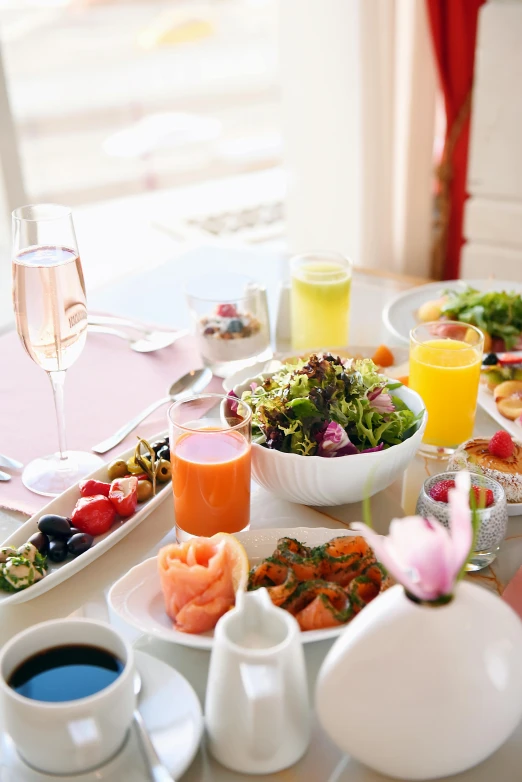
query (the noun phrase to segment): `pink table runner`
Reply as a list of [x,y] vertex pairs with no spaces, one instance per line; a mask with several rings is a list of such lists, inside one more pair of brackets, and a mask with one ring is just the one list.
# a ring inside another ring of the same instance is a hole
[[[120,338],[90,332],[83,353],[67,374],[65,389],[66,419],[68,448],[89,451],[93,445],[104,439],[151,402],[164,396],[171,383],[190,370],[202,366],[193,338],[187,337],[162,350],[147,354],[136,353]],[[27,464],[33,458],[57,451],[57,430],[51,387],[45,372],[32,362],[23,349],[16,333],[12,332],[0,338],[0,452]],[[0,506],[32,514],[48,503],[48,498],[30,492],[23,486],[20,476],[12,473],[11,482],[0,482]],[[117,447],[101,457],[109,461],[136,443],[136,434],[147,437],[166,429],[166,404],[143,423]],[[207,390],[222,392],[221,381],[214,377]]]

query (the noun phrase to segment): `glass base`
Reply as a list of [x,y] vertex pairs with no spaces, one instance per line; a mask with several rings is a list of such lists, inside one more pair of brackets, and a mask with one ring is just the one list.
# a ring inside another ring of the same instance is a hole
[[213,362],[207,356],[202,356],[204,365],[209,367],[215,376],[225,379],[242,370],[261,362],[270,361],[273,357],[273,352],[270,347],[261,353],[245,359],[230,361]]
[[[187,532],[182,529],[176,524],[175,530],[176,532],[176,539],[178,543],[183,543],[188,541],[195,537],[199,537],[198,535],[192,534]],[[250,528],[250,524],[242,529],[229,534],[235,535],[241,532],[247,532]],[[222,531],[225,532],[225,530]]]
[[446,460],[455,453],[456,448],[450,447],[445,447],[432,445],[422,442],[417,454],[426,458],[441,460]]
[[67,451],[67,459],[61,459],[58,453],[35,459],[26,466],[22,474],[22,483],[30,490],[40,495],[52,497],[57,496],[84,478],[102,465],[105,461],[98,456],[89,452]]
[[499,548],[497,547],[491,551],[479,551],[473,552],[469,561],[466,566],[466,572],[475,572],[489,566],[496,558]]

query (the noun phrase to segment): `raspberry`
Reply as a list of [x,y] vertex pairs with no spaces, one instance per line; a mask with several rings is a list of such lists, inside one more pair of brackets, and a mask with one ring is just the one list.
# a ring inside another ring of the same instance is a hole
[[488,449],[491,454],[502,459],[506,459],[513,455],[514,449],[514,444],[509,434],[504,430],[499,430],[491,438],[488,445]]
[[226,318],[233,318],[237,317],[237,310],[234,304],[218,304],[216,311],[218,316]]
[[471,490],[475,496],[475,506],[479,509],[491,506],[494,502],[494,496],[492,490],[476,485],[472,485]]
[[448,503],[448,494],[449,490],[455,488],[455,481],[451,480],[443,480],[435,484],[429,491],[429,496],[434,500],[440,502]]

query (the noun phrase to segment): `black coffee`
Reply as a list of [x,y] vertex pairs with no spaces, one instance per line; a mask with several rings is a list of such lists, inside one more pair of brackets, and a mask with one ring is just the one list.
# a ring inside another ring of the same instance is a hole
[[122,672],[125,664],[110,652],[97,647],[85,645],[67,645],[44,650],[26,660],[13,671],[8,683],[16,692],[30,699],[47,702],[61,702],[77,700],[95,694],[110,685]]

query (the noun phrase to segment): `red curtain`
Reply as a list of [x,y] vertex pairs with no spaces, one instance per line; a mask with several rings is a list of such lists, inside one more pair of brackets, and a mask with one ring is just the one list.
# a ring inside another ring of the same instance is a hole
[[434,275],[446,279],[458,278],[461,247],[463,243],[462,229],[466,184],[471,103],[478,11],[485,0],[426,0],[437,64],[445,102],[447,125],[444,151],[439,173],[439,230],[434,251]]

